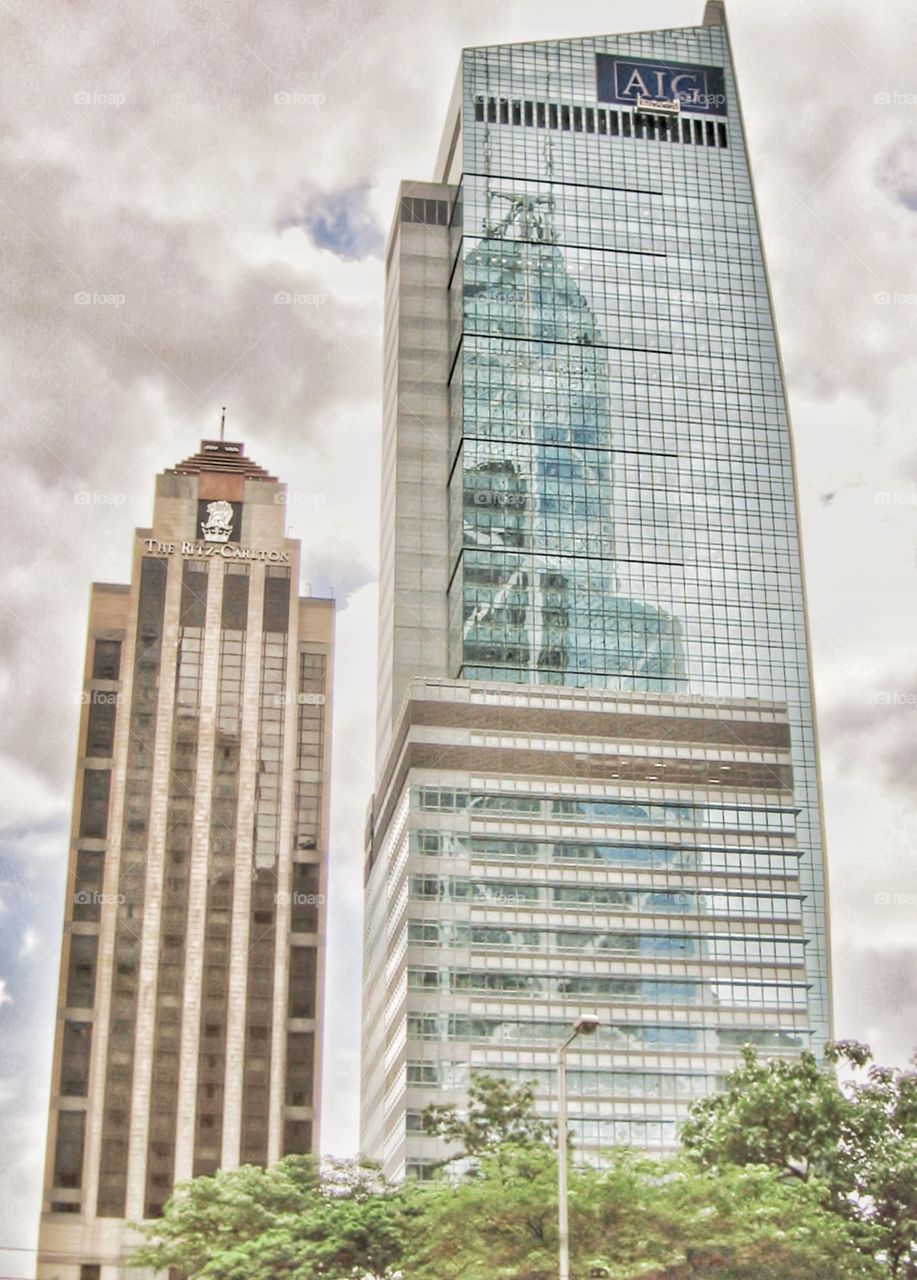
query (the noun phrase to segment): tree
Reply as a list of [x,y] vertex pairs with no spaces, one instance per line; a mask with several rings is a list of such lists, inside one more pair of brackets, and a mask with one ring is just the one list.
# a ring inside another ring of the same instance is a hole
[[767,1165],[803,1182],[814,1176],[833,1180],[837,1172],[837,1140],[849,1117],[850,1106],[833,1073],[824,1069],[809,1051],[793,1059],[758,1060],[756,1049],[747,1045],[742,1051],[743,1065],[727,1076],[723,1091],[695,1103],[681,1133],[682,1145],[711,1169],[729,1165]]
[[[597,1267],[613,1280],[707,1280],[874,1280],[882,1271],[853,1245],[850,1225],[823,1208],[815,1186],[786,1182],[777,1172],[764,1168],[728,1168],[717,1175],[685,1159],[666,1161],[619,1151],[606,1169],[578,1169],[570,1179],[571,1274],[580,1277]],[[556,1164],[547,1147],[502,1147],[500,1154],[482,1157],[477,1178],[433,1189],[414,1227],[403,1266],[407,1280],[553,1280],[557,1273]]]
[[[761,1063],[750,1049],[720,1095],[697,1104],[685,1129],[686,1152],[673,1161],[621,1150],[606,1153],[607,1167],[573,1169],[569,1187],[572,1274],[580,1278],[594,1268],[612,1280],[915,1280],[914,1227],[917,1198],[917,1075],[870,1067],[863,1080],[841,1084],[809,1055],[791,1062]],[[392,1187],[375,1168],[347,1161],[317,1163],[312,1157],[289,1157],[267,1170],[249,1167],[196,1180],[178,1189],[131,1264],[208,1280],[555,1280],[557,1260],[557,1176],[553,1126],[535,1112],[534,1087],[474,1076],[467,1111],[451,1106],[430,1108],[424,1118],[428,1130],[458,1147],[474,1175]],[[839,1046],[830,1056],[864,1068],[870,1059],[863,1046]]]
[[504,1146],[545,1146],[556,1142],[556,1125],[539,1117],[535,1108],[535,1086],[532,1082],[517,1085],[480,1073],[472,1073],[467,1108],[460,1109],[454,1104],[429,1106],[423,1114],[423,1128],[428,1134],[441,1137],[459,1148],[453,1159],[494,1155]]
[[177,1189],[160,1220],[143,1228],[149,1239],[131,1258],[131,1266],[146,1266],[184,1277],[218,1277],[222,1280],[274,1280],[275,1276],[301,1280],[387,1280],[395,1275],[414,1210],[415,1187],[394,1188],[384,1182],[376,1169],[348,1161],[330,1161],[320,1164],[312,1157],[290,1156],[268,1169],[250,1166],[195,1179]]
[[[808,1052],[797,1059],[759,1061],[753,1048],[743,1050],[743,1064],[728,1077],[723,1092],[696,1103],[682,1131],[683,1146],[706,1168],[720,1172],[731,1166],[767,1165],[793,1180],[818,1182],[823,1205],[858,1226],[861,1249],[878,1254],[893,1280],[917,1280],[917,1070],[899,1071],[872,1065],[869,1048],[853,1041],[826,1047],[827,1070]],[[839,1081],[832,1067],[840,1064],[866,1075]]]

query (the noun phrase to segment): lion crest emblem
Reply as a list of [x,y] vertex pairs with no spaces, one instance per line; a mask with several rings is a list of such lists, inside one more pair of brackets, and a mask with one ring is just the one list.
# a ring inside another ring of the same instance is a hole
[[232,533],[233,523],[233,510],[231,504],[223,499],[207,504],[207,518],[201,522],[201,531],[204,538],[207,542],[224,543],[228,542]]

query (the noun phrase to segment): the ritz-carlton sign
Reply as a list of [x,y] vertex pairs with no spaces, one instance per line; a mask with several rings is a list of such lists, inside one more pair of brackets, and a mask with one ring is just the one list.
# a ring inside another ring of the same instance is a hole
[[220,500],[208,504],[206,514],[199,525],[204,541],[183,540],[176,542],[149,538],[143,540],[147,553],[155,555],[171,555],[177,552],[183,556],[198,557],[219,556],[226,559],[252,560],[291,564],[289,551],[245,547],[229,542],[233,528],[233,507],[228,501]]
[[197,557],[217,556],[227,559],[255,560],[291,564],[289,550],[269,550],[239,546],[234,544],[215,545],[211,543],[183,540],[178,542],[162,541],[152,538],[143,539],[143,544],[148,554],[157,555],[171,555],[177,553],[184,556]]

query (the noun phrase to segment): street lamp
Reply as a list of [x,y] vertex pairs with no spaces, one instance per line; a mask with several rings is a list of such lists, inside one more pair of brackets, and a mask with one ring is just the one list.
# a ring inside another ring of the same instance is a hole
[[559,1223],[559,1280],[569,1280],[569,1242],[567,1188],[567,1118],[566,1095],[566,1050],[580,1034],[594,1034],[600,1025],[599,1018],[594,1015],[581,1015],[575,1023],[572,1032],[558,1049],[558,1201]]

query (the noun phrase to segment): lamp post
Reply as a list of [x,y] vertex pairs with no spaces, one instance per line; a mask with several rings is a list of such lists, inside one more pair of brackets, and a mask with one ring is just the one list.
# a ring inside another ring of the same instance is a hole
[[583,1015],[575,1022],[572,1032],[558,1049],[558,1202],[559,1224],[559,1280],[569,1280],[569,1244],[567,1182],[567,1117],[566,1094],[566,1050],[580,1034],[594,1034],[599,1025],[599,1019],[594,1015]]

